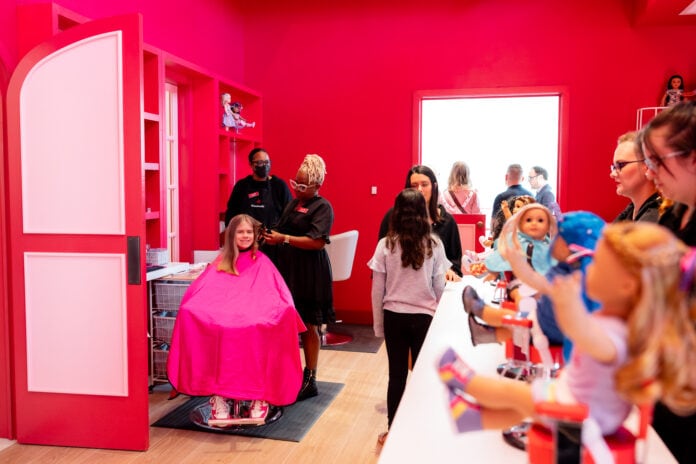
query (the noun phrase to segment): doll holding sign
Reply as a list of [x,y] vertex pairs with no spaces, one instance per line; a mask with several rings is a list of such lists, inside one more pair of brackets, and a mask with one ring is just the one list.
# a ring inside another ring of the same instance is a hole
[[627,417],[633,404],[648,404],[660,399],[680,413],[696,411],[696,379],[687,369],[696,362],[696,331],[689,311],[696,308],[685,295],[694,291],[693,253],[666,229],[655,224],[624,222],[607,225],[597,246],[593,261],[587,268],[586,287],[588,295],[601,304],[601,308],[590,315],[581,300],[581,273],[555,278],[549,290],[560,327],[575,345],[572,357],[557,379],[537,379],[530,384],[503,378],[490,378],[476,374],[451,348],[441,357],[438,367],[441,379],[448,388],[453,419],[460,432],[485,428],[502,428],[513,425],[534,414],[534,402],[551,400],[565,404],[583,403],[589,407],[589,418],[584,422],[583,441],[597,462],[603,462],[608,450],[601,436],[614,433]]

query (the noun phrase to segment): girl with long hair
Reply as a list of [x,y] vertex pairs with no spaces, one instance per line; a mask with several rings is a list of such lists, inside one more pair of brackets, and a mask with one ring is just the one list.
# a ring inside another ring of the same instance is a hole
[[[446,257],[444,247],[438,237],[432,233],[424,196],[417,190],[408,188],[402,191],[396,198],[390,220],[388,232],[378,243],[375,252],[368,265],[373,272],[372,291],[372,304],[375,336],[384,336],[388,355],[389,375],[387,398],[388,426],[391,424],[405,388],[409,365],[409,351],[415,364],[434,314],[445,287],[445,275],[451,265]],[[380,443],[384,442],[386,434],[382,434],[379,439]]]

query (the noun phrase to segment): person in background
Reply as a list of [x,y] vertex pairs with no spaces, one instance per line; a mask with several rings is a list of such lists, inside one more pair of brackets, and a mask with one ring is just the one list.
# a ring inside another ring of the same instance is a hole
[[521,165],[517,164],[512,164],[508,166],[505,177],[505,182],[508,188],[496,196],[494,200],[491,216],[491,230],[495,230],[498,217],[498,212],[500,211],[502,201],[509,200],[514,197],[523,195],[534,196],[533,194],[521,186],[523,179],[523,171]]
[[622,212],[612,222],[624,221],[622,220],[657,222],[659,217],[659,209],[661,200],[653,182],[646,178],[647,168],[636,144],[637,132],[633,131],[621,135],[618,139],[611,166],[610,178],[616,182],[616,194],[629,198],[630,202]]
[[[298,334],[306,330],[294,306],[292,297],[282,277],[268,258],[258,251],[258,238],[261,232],[261,224],[250,216],[242,214],[232,218],[225,232],[225,244],[222,252],[189,287],[184,296],[175,321],[167,364],[168,378],[178,391],[194,396],[208,396],[211,412],[207,425],[217,427],[265,423],[272,405],[288,405],[294,402],[302,384],[302,366],[297,344]],[[234,416],[231,411],[241,411],[240,415]],[[236,402],[241,408],[229,407]],[[274,369],[266,368],[271,363]]]
[[[225,216],[225,227],[229,223],[230,219],[238,214],[247,214],[259,221],[267,229],[275,226],[286,205],[292,200],[292,196],[286,183],[278,177],[270,175],[271,161],[268,152],[262,148],[254,148],[249,152],[248,161],[253,173],[240,180],[235,184],[228,200]],[[275,247],[268,246],[262,244],[260,249],[277,265]]]
[[[417,190],[405,189],[396,197],[390,218],[388,234],[379,241],[373,256],[367,264],[373,272],[372,291],[373,325],[376,336],[385,338],[389,368],[389,376],[387,398],[388,426],[391,426],[405,388],[409,369],[409,351],[415,364],[446,282],[444,277],[450,265],[446,257],[442,243],[432,231],[424,196]],[[387,436],[384,432],[377,440],[382,445]]]
[[452,167],[449,178],[448,184],[448,189],[442,193],[441,203],[449,214],[479,214],[480,210],[477,191],[471,187],[469,168],[464,162],[455,162]]
[[559,206],[548,182],[548,174],[547,170],[539,166],[535,166],[531,168],[528,176],[529,182],[533,190],[536,190],[536,201],[549,209],[557,220],[561,218],[561,211]]
[[[425,198],[428,209],[429,219],[434,232],[443,243],[447,257],[451,264],[451,268],[445,276],[448,281],[458,281],[462,275],[462,250],[459,231],[454,219],[438,202],[439,197],[437,180],[435,174],[428,166],[416,165],[411,168],[407,174],[405,188],[412,188],[421,192]],[[384,238],[387,234],[393,207],[385,215],[381,223],[379,231],[379,239]]]
[[[696,246],[696,166],[696,102],[690,101],[677,104],[660,113],[644,127],[638,136],[637,143],[642,157],[648,170],[646,174],[648,179],[653,181],[658,191],[672,203],[659,218],[659,223],[669,229],[689,246]],[[653,426],[679,463],[696,463],[696,414],[684,416],[675,414],[664,403],[657,403],[654,411]],[[688,369],[696,369],[695,365],[688,365]]]
[[297,398],[298,401],[318,395],[316,376],[320,346],[320,339],[318,329],[322,324],[335,322],[335,315],[333,306],[332,273],[328,255],[325,246],[329,241],[329,237],[334,218],[333,208],[327,200],[319,195],[319,190],[324,182],[326,171],[325,163],[321,157],[315,154],[307,154],[304,159],[294,179],[289,182],[295,192],[296,198],[288,204],[280,218],[275,229],[265,232],[264,237],[267,244],[278,246],[278,269],[284,278],[292,294],[295,305],[308,330],[301,334],[305,363],[303,383]]

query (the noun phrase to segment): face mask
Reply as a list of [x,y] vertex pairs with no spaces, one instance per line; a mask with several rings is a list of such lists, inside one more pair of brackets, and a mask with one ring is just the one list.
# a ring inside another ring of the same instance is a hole
[[262,165],[260,166],[254,166],[254,173],[257,177],[261,178],[265,178],[268,176],[270,169],[270,165]]

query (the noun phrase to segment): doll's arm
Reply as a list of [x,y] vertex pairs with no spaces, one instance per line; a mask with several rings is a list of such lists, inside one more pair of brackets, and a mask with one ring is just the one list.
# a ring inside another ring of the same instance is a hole
[[556,276],[552,283],[549,295],[553,303],[554,314],[561,330],[573,343],[576,348],[586,353],[599,362],[609,363],[614,361],[618,355],[615,344],[606,332],[590,314],[585,306],[581,296],[583,274],[577,271],[569,276]]
[[664,93],[662,98],[661,101],[660,106],[664,107],[665,105],[666,107],[667,99],[667,93]]
[[534,270],[529,264],[526,255],[519,246],[509,243],[507,235],[503,234],[498,242],[498,250],[501,255],[509,264],[516,277],[529,286],[542,293],[548,293],[550,289],[550,285],[546,277]]
[[501,209],[503,212],[505,219],[505,220],[509,219],[512,215],[508,202],[504,199],[501,203]]

